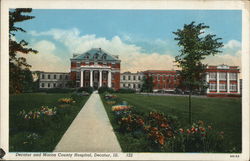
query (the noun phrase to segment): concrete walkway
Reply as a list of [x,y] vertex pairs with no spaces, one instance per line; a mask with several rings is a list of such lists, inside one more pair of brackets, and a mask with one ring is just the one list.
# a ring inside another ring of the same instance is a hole
[[120,152],[122,151],[118,141],[113,131],[113,129],[98,93],[94,92],[90,97],[76,117],[59,142],[55,148],[54,152]]

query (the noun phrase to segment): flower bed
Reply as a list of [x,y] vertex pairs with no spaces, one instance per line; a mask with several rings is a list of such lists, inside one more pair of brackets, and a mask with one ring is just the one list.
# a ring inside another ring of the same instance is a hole
[[58,101],[58,102],[68,104],[75,103],[75,101],[71,98],[60,98]]
[[136,112],[136,108],[133,107],[126,102],[123,102],[117,105],[113,105],[111,109],[115,119],[117,128],[119,135],[124,135],[132,137],[134,141],[136,140],[141,141],[141,145],[145,147],[144,151],[165,152],[225,152],[223,132],[218,132],[213,129],[211,125],[205,125],[204,121],[199,121],[186,128],[180,126],[179,122],[177,117],[154,111],[148,113],[148,115],[140,114]]
[[37,119],[41,118],[46,115],[47,116],[51,116],[56,115],[57,111],[57,108],[56,107],[52,107],[50,108],[47,106],[42,106],[38,109],[32,110],[28,112],[25,112],[25,110],[20,111],[18,115],[22,118],[24,118],[26,120]]

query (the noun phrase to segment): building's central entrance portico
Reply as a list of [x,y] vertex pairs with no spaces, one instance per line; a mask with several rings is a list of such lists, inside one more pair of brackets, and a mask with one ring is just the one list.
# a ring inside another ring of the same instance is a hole
[[80,87],[89,87],[89,86],[94,88],[97,89],[100,87],[107,87],[111,88],[111,67],[107,66],[93,65],[89,66],[80,66]]

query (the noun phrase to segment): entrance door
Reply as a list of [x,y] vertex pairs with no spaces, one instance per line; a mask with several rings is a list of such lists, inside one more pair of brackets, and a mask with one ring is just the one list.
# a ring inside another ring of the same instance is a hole
[[96,91],[97,90],[99,85],[98,82],[93,82],[93,87]]

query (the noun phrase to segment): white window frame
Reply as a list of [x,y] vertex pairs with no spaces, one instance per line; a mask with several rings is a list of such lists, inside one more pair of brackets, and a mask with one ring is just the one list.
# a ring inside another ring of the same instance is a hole
[[227,89],[227,85],[225,84],[220,83],[219,86],[219,90],[222,91],[226,91]]
[[209,90],[212,91],[216,91],[217,89],[217,84],[215,83],[210,83],[209,86]]
[[221,72],[219,74],[219,79],[222,80],[226,80],[227,78],[227,73]]
[[216,72],[210,72],[209,75],[209,80],[216,80],[217,75]]
[[237,90],[237,84],[230,84],[230,89],[229,90],[233,92],[236,92]]
[[232,80],[237,80],[237,73],[229,73],[229,79]]

